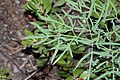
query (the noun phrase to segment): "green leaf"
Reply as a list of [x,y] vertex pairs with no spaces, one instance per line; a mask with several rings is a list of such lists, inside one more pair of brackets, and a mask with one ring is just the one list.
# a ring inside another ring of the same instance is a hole
[[46,33],[45,29],[42,28],[38,23],[34,22],[30,22],[31,24],[35,26],[43,33],[47,35],[47,31]]
[[73,58],[73,54],[71,49],[69,45],[69,49],[71,57]]
[[27,2],[24,6],[24,9],[30,11],[28,10],[33,10],[28,4]]
[[33,40],[29,39],[26,40],[28,46],[31,46],[33,44]]
[[73,80],[72,75],[71,77],[67,77],[66,80]]
[[69,49],[64,50],[64,52],[54,61],[53,65],[57,63],[63,56],[67,51]]
[[9,80],[10,76],[6,74],[10,73],[9,72],[9,70],[5,68],[2,68],[1,66],[0,71],[0,79],[3,80]]
[[44,66],[46,64],[47,58],[43,59],[37,59],[37,65],[40,66]]
[[104,4],[99,0],[95,0],[95,4],[97,8],[101,11]]
[[55,50],[51,60],[51,62],[52,64],[58,52],[60,45],[59,41],[58,39],[58,43],[55,47]]
[[21,43],[25,48],[27,45],[27,41],[22,41]]
[[109,71],[96,78],[93,80],[100,80],[102,78],[107,77],[105,76],[115,73],[113,71],[109,72]]
[[36,36],[39,36],[39,32],[40,32],[37,28],[34,32],[35,37]]
[[45,25],[47,23],[39,21],[36,21],[34,22],[40,26]]
[[35,10],[38,10],[39,8],[39,6],[34,3],[35,2],[29,1],[28,4],[30,7],[31,8]]
[[98,12],[94,11],[93,11],[91,15],[92,16],[96,18],[99,18],[100,16]]
[[62,77],[69,77],[71,75],[67,72],[63,71],[59,71],[59,75]]
[[46,9],[46,13],[48,13],[51,9],[51,5],[49,5]]
[[88,53],[81,58],[77,64],[74,70],[78,67],[83,60],[90,56],[92,52],[90,52]]
[[96,55],[99,55],[101,57],[106,57],[104,56],[108,57],[112,57],[113,56],[109,53],[105,52],[92,52]]
[[55,3],[53,7],[55,7],[62,6],[65,2],[67,0],[59,0],[56,2]]
[[27,36],[29,36],[33,35],[32,32],[28,31],[30,30],[25,29],[24,31]]
[[88,73],[89,72],[85,71],[80,75],[80,78],[84,78],[82,79],[86,80],[88,76]]
[[63,60],[59,60],[58,63],[59,65],[65,67],[66,65],[66,64],[65,60],[61,59]]
[[39,49],[38,50],[40,54],[45,54],[46,56],[48,52],[48,48],[47,50],[45,46],[39,46]]
[[51,18],[50,17],[50,16],[45,17],[40,15],[39,13],[36,15],[39,15],[37,16],[43,20],[56,23],[61,24],[63,23],[58,22],[58,21]]
[[83,53],[84,49],[85,51],[85,46],[81,45],[82,46],[72,45],[71,48],[73,52],[73,53],[78,54]]
[[31,0],[36,4],[40,4],[42,1],[43,0]]
[[80,68],[75,70],[74,69],[73,74],[74,78],[76,78],[85,70],[82,68]]
[[43,39],[42,39],[39,41],[33,44],[33,46],[42,44],[43,43],[48,40],[48,37],[47,37]]
[[42,0],[44,8],[45,9],[47,9],[51,4],[51,0]]

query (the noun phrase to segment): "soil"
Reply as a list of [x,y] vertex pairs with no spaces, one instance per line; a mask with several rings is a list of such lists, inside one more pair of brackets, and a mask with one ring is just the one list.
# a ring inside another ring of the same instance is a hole
[[[33,75],[39,75],[44,72],[36,72],[38,68],[37,68],[36,64],[36,60],[33,56],[33,55],[28,55],[22,52],[23,48],[24,49],[26,48],[22,46],[20,42],[25,36],[24,31],[25,29],[32,30],[34,27],[28,23],[30,22],[28,18],[28,17],[25,16],[25,10],[23,9],[23,5],[27,2],[24,0],[0,0],[0,67],[4,67],[9,69],[10,70],[9,75],[10,73],[11,80],[62,80],[58,74],[57,73],[58,70],[57,67],[53,67],[50,71],[48,75],[43,79],[42,79],[38,77],[33,79]],[[29,54],[29,52],[27,53]]]

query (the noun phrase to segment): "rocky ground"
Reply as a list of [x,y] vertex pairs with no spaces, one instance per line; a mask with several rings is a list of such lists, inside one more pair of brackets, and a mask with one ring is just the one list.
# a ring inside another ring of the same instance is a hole
[[[55,66],[49,73],[53,75],[48,75],[50,76],[43,79],[31,79],[34,74],[35,76],[37,68],[36,65],[36,61],[33,56],[34,55],[27,55],[21,51],[24,49],[25,49],[20,43],[23,37],[25,37],[24,30],[27,29],[32,30],[33,28],[34,27],[29,24],[29,20],[28,17],[25,16],[25,10],[23,9],[23,5],[24,5],[26,1],[24,0],[0,0],[0,67],[4,67],[9,69],[10,70],[9,74],[10,74],[12,80],[63,80],[55,73],[57,72],[57,68]],[[40,75],[40,72],[39,73]]]

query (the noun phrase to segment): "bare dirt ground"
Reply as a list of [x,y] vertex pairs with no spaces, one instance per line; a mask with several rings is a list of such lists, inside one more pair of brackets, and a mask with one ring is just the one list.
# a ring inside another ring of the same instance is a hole
[[25,37],[24,33],[24,29],[27,29],[32,30],[33,28],[34,27],[30,25],[29,22],[28,18],[24,15],[25,10],[23,8],[24,3],[25,5],[25,0],[0,0],[0,67],[4,67],[9,69],[10,71],[10,75],[12,80],[63,80],[56,74],[57,70],[54,66],[53,70],[49,73],[52,74],[50,77],[47,77],[43,79],[29,79],[33,76],[31,74],[35,73],[35,71],[36,69],[37,71],[36,62],[33,56],[31,55],[27,55],[21,52],[24,48],[20,43],[20,42],[24,36]]
[[[29,24],[29,20],[24,16],[24,12],[23,5],[26,2],[23,0],[0,0],[0,61],[1,59],[0,64],[1,67],[5,67],[9,69],[10,69],[10,75],[12,79],[13,80],[24,80],[27,76],[26,71],[29,67],[29,69],[33,70],[34,65],[33,64],[33,62],[35,61],[31,59],[34,59],[33,56],[29,56],[24,54],[25,53],[21,53],[21,51],[23,48],[21,44],[20,43],[21,39],[25,36],[23,31],[24,31],[25,27],[26,29],[30,29],[32,28]],[[31,66],[27,60],[28,60],[29,57],[29,61],[30,59],[32,65],[33,65],[32,68]],[[25,63],[26,61],[26,65]],[[28,62],[28,66],[27,64]]]

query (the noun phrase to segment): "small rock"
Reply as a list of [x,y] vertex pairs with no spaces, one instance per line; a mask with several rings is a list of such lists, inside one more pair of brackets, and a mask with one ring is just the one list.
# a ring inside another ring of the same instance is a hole
[[18,73],[19,71],[15,65],[13,67],[13,71],[14,73]]
[[20,4],[20,1],[19,0],[15,0],[15,3]]
[[22,58],[23,62],[24,61],[28,60],[26,58]]
[[6,24],[3,26],[7,27],[9,25]]

